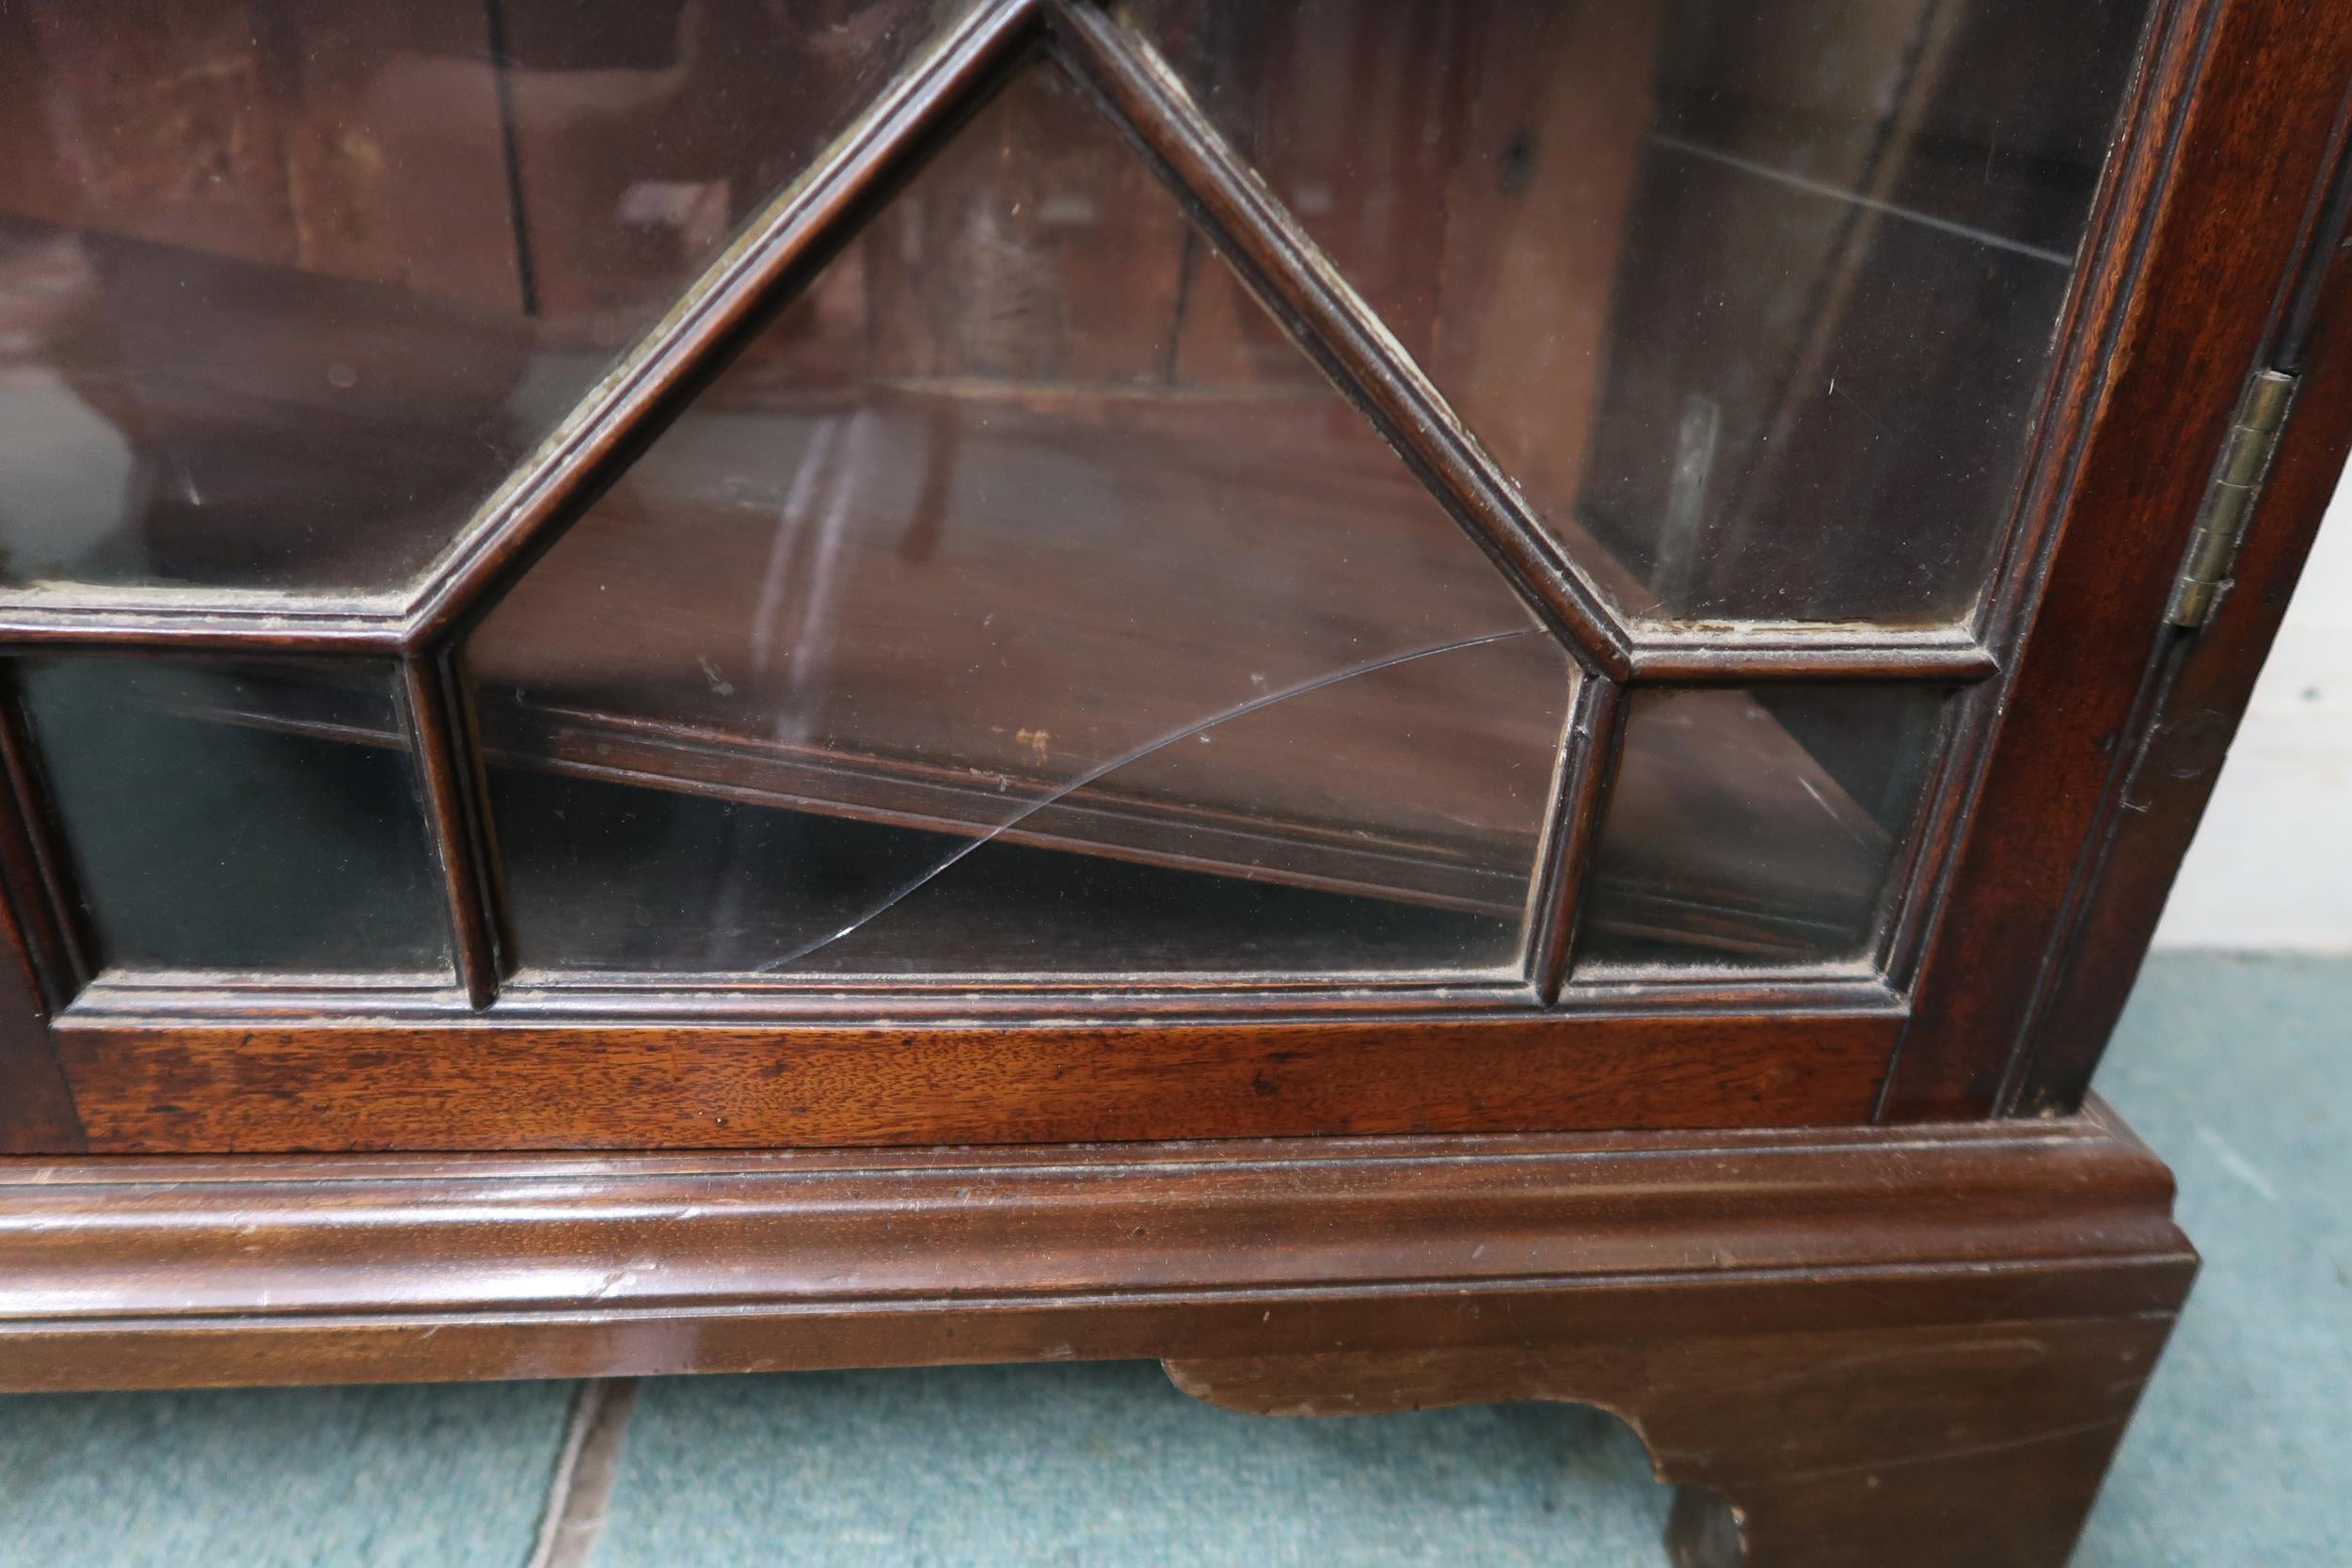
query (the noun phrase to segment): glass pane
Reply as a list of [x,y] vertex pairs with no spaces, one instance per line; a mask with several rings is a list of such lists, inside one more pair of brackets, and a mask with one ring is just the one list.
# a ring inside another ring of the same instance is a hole
[[33,0],[0,12],[0,581],[389,591],[419,573],[472,511],[711,258],[732,230],[850,121],[952,7],[952,0],[826,0],[779,8],[673,0],[409,0],[384,6],[343,0]]
[[1634,692],[1622,756],[1591,868],[1578,940],[1581,959],[1677,966],[1812,964],[1864,958],[1877,944],[1889,876],[1908,837],[1937,742],[1945,693],[1904,687],[1828,685],[1728,689],[1646,689]]
[[[1941,622],[1964,617],[1979,598],[2002,524],[2148,0],[1140,0],[1139,14],[1205,108],[1429,372],[1567,548],[1636,617]],[[1295,372],[1274,335],[1215,277],[1188,309],[1176,363]]]
[[1057,67],[1034,66],[994,99],[490,614],[469,644],[517,958],[528,968],[840,974],[1494,971],[1517,964],[1529,883],[1553,779],[1573,667],[1476,548],[1351,407],[1314,377],[1184,376],[1171,359],[1192,282],[1221,268],[1140,160]]
[[397,974],[452,978],[446,906],[394,698],[394,673],[388,665],[225,663],[78,657],[13,660],[20,698],[99,962],[128,969]]

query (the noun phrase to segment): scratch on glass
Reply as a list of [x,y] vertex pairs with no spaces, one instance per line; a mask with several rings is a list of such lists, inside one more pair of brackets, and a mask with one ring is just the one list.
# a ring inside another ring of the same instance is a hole
[[1220,725],[1345,682],[1419,660],[1522,638],[1548,635],[1541,627],[1528,626],[1452,641],[1361,662],[1252,699],[1130,750],[1056,787],[981,834],[962,843],[936,863],[906,880],[866,911],[834,930],[758,966],[758,973],[771,972],[797,962],[869,924],[948,871],[972,853],[1019,826],[1022,822],[1112,773]]

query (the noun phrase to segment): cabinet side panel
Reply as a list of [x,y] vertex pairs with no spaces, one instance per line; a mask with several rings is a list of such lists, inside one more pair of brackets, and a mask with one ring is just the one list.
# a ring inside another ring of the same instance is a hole
[[2312,227],[2303,269],[2319,290],[2308,313],[2293,308],[2274,357],[2301,377],[2296,406],[2234,568],[2234,582],[2212,622],[2166,655],[2177,667],[2123,782],[2111,838],[2101,847],[2101,863],[2087,879],[2078,928],[2055,976],[2046,1011],[2032,1022],[2007,1088],[2007,1101],[2022,1113],[2061,1110],[2081,1103],[2100,1053],[2129,994],[2180,866],[2189,848],[2352,448],[2352,268],[2334,263],[2352,191],[2352,161],[2340,128],[2335,190]]
[[2113,341],[2078,372],[2074,415],[2055,416],[2054,451],[2064,452],[2079,418],[2080,446],[2058,467],[2057,514],[2041,589],[2011,663],[1997,732],[1968,818],[1882,1116],[1899,1121],[1979,1117],[1994,1111],[2011,1054],[2059,976],[2044,973],[2081,902],[2084,854],[2114,815],[2136,719],[2143,718],[2167,596],[2240,384],[2255,364],[2328,150],[2344,82],[2352,72],[2352,12],[2310,10],[2254,0],[2226,0],[2217,8],[2187,8],[2159,53],[2144,124],[2155,129],[2180,114],[2180,132],[2164,165],[2125,177],[2155,181],[2145,244],[2113,243],[2107,272],[2090,285],[2120,300]]

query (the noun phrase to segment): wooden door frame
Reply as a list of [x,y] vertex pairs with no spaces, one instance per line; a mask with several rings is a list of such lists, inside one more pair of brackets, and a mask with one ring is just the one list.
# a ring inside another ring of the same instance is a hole
[[[19,808],[0,828],[14,996],[0,1042],[0,1146],[29,1150],[811,1145],[1904,1122],[2075,1106],[2262,653],[2350,431],[2331,275],[2352,18],[2266,0],[2160,0],[2098,199],[1995,594],[1967,636],[1851,638],[1805,628],[1695,637],[1628,627],[1539,528],[1427,384],[1133,40],[1086,0],[987,0],[722,262],[596,407],[561,435],[402,613],[268,616],[135,606],[0,610],[0,641],[15,647],[397,658],[457,937],[463,1001],[263,986],[204,993],[90,985],[20,733],[0,734]],[[785,288],[808,274],[1024,50],[1049,47],[1100,96],[1275,309],[1587,663],[1527,984],[1388,990],[1333,986],[843,990],[711,989],[501,995],[491,858],[452,651],[468,617],[678,410]],[[1788,679],[1951,680],[1975,743],[1947,748],[1880,978],[1645,981],[1560,990],[1583,849],[1607,794],[1601,767],[1633,687]],[[2234,592],[2201,634],[2166,628],[2162,610],[2240,385],[2288,355],[2308,384]]]

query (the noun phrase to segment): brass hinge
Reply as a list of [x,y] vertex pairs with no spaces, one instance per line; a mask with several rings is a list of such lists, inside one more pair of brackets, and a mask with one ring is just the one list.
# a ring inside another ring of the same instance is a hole
[[2299,380],[2295,375],[2265,369],[2251,376],[2240,398],[2201,508],[2197,525],[2165,613],[2169,624],[2198,629],[2210,623],[2233,582],[2231,575],[2249,523],[2276,452]]

